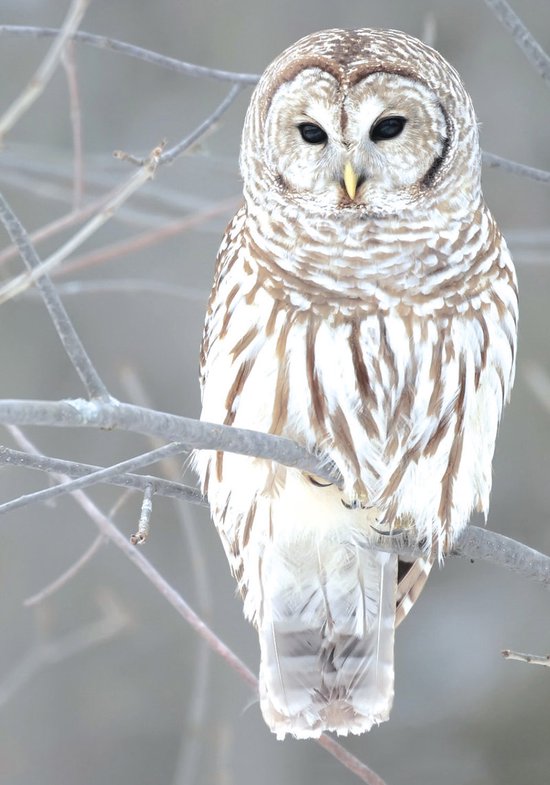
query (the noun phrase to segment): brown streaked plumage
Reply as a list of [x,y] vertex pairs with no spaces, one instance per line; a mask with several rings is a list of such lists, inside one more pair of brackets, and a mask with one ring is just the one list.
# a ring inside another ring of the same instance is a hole
[[[196,458],[203,486],[244,601],[244,614],[258,629],[261,653],[260,702],[265,720],[277,736],[316,737],[326,730],[357,734],[388,718],[393,696],[394,631],[422,591],[434,560],[443,558],[475,509],[487,514],[497,427],[513,381],[517,327],[517,284],[506,245],[480,193],[480,146],[473,106],[456,72],[438,53],[402,32],[367,30],[327,30],[306,37],[284,52],[267,69],[254,92],[246,118],[241,153],[245,202],[227,229],[220,248],[201,352],[203,419],[284,435],[325,456],[342,474],[342,489],[266,460],[204,451]],[[426,553],[411,564],[376,549],[378,539],[403,529]]]

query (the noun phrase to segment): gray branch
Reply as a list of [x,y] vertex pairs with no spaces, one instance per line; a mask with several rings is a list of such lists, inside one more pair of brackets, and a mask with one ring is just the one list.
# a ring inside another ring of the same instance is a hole
[[[37,279],[36,283],[62,344],[69,358],[82,381],[90,397],[106,400],[110,397],[108,392],[86,351],[51,280],[48,275],[44,274]],[[41,261],[26,231],[11,209],[4,197],[0,193],[0,217],[13,243],[17,245],[21,256],[28,270],[32,271],[41,265]]]
[[[123,464],[107,468],[40,455],[36,455],[0,446],[0,465],[18,468],[28,468],[50,473],[61,473],[73,478],[84,478],[84,481],[77,485],[73,482],[65,482],[36,492],[23,495],[0,505],[0,514],[31,504],[44,502],[87,486],[103,483],[125,488],[131,488],[143,492],[150,486],[155,494],[177,499],[199,505],[207,505],[205,500],[199,490],[180,483],[148,475],[133,474],[120,468]],[[127,465],[134,463],[130,460]]]
[[[152,51],[120,41],[103,36],[95,35],[80,31],[75,33],[70,37],[76,41],[101,49],[115,52],[139,59],[147,63],[159,66],[174,72],[194,77],[205,77],[247,85],[253,85],[259,80],[259,75],[247,73],[232,72],[219,69],[215,69],[189,63],[173,58],[161,55]],[[55,28],[11,25],[0,25],[0,36],[7,36],[25,38],[49,38],[56,37],[59,33],[59,29]]]
[[550,183],[550,171],[540,169],[522,164],[491,153],[483,152],[482,157],[483,164],[490,168],[499,168],[516,175],[523,176],[533,180],[546,183]]
[[[106,37],[79,31],[70,36],[74,40],[101,49],[123,54],[180,74],[195,77],[205,77],[231,82],[240,88],[256,84],[260,76],[256,74],[233,72],[201,66],[176,59],[131,44]],[[517,42],[545,79],[550,79],[550,61],[548,57],[507,3],[502,0],[485,0],[498,17],[513,33]],[[484,161],[486,165],[542,182],[550,182],[550,172],[532,167],[489,153],[484,153]],[[60,31],[56,28],[9,25],[0,25],[0,36],[7,36],[23,38],[41,38],[55,37]],[[165,152],[161,162],[171,160],[192,144],[204,131],[202,123],[199,127],[172,149]],[[213,117],[209,118],[207,128],[226,110],[238,94],[231,92],[215,111]]]
[[[126,470],[158,460],[168,451],[172,454],[181,452],[184,445],[189,448],[226,451],[275,461],[289,467],[312,473],[331,482],[339,483],[341,479],[327,460],[311,453],[289,439],[249,430],[208,423],[115,401],[90,401],[75,399],[68,402],[0,400],[0,423],[25,426],[88,427],[124,430],[177,441],[177,445],[169,445],[105,469],[40,457],[34,457],[5,449],[0,452],[0,464],[24,465],[49,471],[59,471],[82,478],[8,502],[0,507],[0,512],[67,492],[102,481],[143,490],[149,485],[155,493],[178,497],[194,503],[204,502],[198,491],[153,477],[125,474]],[[470,526],[456,543],[452,554],[476,560],[482,560],[511,570],[528,579],[550,587],[550,557],[498,533]],[[411,547],[405,534],[393,536],[381,536],[377,545],[380,549],[398,553],[405,558],[412,559],[426,553],[417,547]]]
[[511,34],[515,42],[524,54],[530,63],[544,80],[550,85],[550,57],[544,50],[511,7],[506,0],[485,0],[486,4],[490,7],[498,19],[502,24]]
[[89,401],[83,398],[63,401],[9,400],[0,400],[0,424],[25,426],[34,425],[60,427],[91,427],[111,430],[115,429],[159,437],[164,440],[180,442],[190,448],[201,449],[213,449],[273,460],[289,467],[313,473],[322,479],[333,482],[339,482],[339,477],[327,462],[289,439],[245,429],[197,421],[193,419],[119,402],[113,399]]

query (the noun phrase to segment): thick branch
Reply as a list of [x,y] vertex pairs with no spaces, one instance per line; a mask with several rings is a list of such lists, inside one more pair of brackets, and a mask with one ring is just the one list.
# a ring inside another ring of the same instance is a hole
[[322,479],[338,483],[339,477],[331,471],[326,462],[289,439],[245,429],[203,422],[188,418],[119,402],[111,399],[104,401],[88,401],[84,399],[75,399],[68,401],[28,401],[6,400],[0,401],[0,423],[24,426],[35,425],[61,427],[87,427],[124,430],[184,443],[190,448],[219,450],[273,460],[290,467],[314,473]]
[[[6,424],[76,427],[90,427],[126,430],[177,441],[197,449],[221,450],[275,461],[284,465],[314,474],[324,479],[338,483],[340,478],[329,464],[289,439],[253,431],[208,423],[114,401],[99,402],[78,399],[70,401],[55,402],[41,401],[0,401],[0,422]],[[509,569],[530,580],[550,586],[550,558],[516,541],[491,531],[470,526],[456,543],[453,553],[470,559],[486,561]],[[410,558],[425,555],[423,550],[408,543],[406,535],[381,536],[376,547]],[[97,471],[95,480],[85,477],[81,484],[88,484],[102,479],[116,484],[137,485],[130,475],[120,478],[121,467],[134,466],[137,460],[150,460],[150,452],[147,458],[132,459],[116,466]],[[4,511],[34,500],[61,493],[63,486],[31,494],[25,501],[14,500],[5,504],[0,510]],[[162,494],[165,486],[169,495],[178,495],[183,491],[160,484],[167,482],[152,478],[140,478],[140,489],[152,485],[155,493]],[[187,488],[183,493],[187,501],[202,502],[201,495]],[[67,489],[75,488],[74,484],[67,484]],[[83,473],[79,467],[73,474]]]

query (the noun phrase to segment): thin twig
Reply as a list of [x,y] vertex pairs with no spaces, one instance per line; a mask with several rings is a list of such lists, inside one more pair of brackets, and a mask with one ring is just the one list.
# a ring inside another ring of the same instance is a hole
[[[29,454],[0,445],[0,466],[34,469],[52,474],[58,473],[74,478],[87,477],[104,469],[103,467],[58,459],[40,454]],[[143,492],[148,485],[152,486],[155,494],[201,506],[206,506],[206,502],[199,490],[177,482],[148,475],[122,473],[109,476],[104,482],[114,486],[137,490]],[[0,514],[35,503],[42,503],[69,492],[66,486],[56,485],[37,492],[23,495],[0,505]]]
[[86,650],[91,647],[102,643],[112,638],[124,629],[127,625],[127,619],[121,610],[112,604],[97,621],[82,626],[50,642],[40,643],[21,659],[11,672],[5,677],[0,685],[0,706],[4,706],[13,696],[44,668],[57,664]]
[[[35,281],[63,346],[90,397],[105,400],[109,399],[109,393],[93,364],[82,343],[54,286],[48,276],[44,274]],[[23,226],[11,209],[4,197],[0,193],[0,219],[4,225],[12,241],[17,245],[22,258],[27,268],[31,272],[41,265],[41,261]]]
[[[159,66],[174,72],[194,77],[205,77],[253,86],[259,79],[259,75],[255,74],[233,72],[205,67],[162,55],[152,51],[107,37],[95,35],[84,32],[76,32],[70,37],[75,41],[96,47],[104,50],[108,50],[139,59],[147,63]],[[60,33],[57,28],[10,25],[0,25],[0,36],[7,35],[14,37],[36,38],[55,37]]]
[[231,88],[224,100],[220,103],[210,116],[206,118],[203,122],[186,137],[176,145],[163,153],[160,159],[160,164],[166,164],[171,162],[194,144],[212,128],[233,103],[245,86],[241,83],[236,83]]
[[138,531],[130,537],[130,540],[133,545],[141,545],[145,543],[150,533],[150,524],[152,512],[152,507],[153,489],[152,485],[147,485],[143,497],[140,516],[138,524]]
[[55,34],[55,39],[46,56],[25,88],[18,96],[0,119],[0,145],[7,133],[30,107],[43,91],[54,72],[60,60],[66,42],[73,37],[88,6],[90,0],[73,0],[62,26]]
[[546,655],[536,655],[524,653],[506,649],[501,652],[504,658],[508,660],[514,660],[536,665],[541,665],[546,667],[550,667],[550,654]]
[[334,757],[363,782],[369,785],[385,785],[385,781],[369,767],[350,752],[330,736],[323,734],[316,742]]
[[539,182],[550,183],[550,171],[540,169],[522,164],[491,153],[483,152],[482,157],[483,164],[490,168],[499,168],[516,175],[522,176]]
[[[208,702],[210,668],[212,653],[206,642],[198,639],[198,645],[194,656],[193,679],[190,696],[186,702],[180,745],[172,785],[188,785],[196,780],[200,755],[205,739],[204,732]],[[175,504],[175,512],[180,521],[183,535],[185,539],[185,549],[191,573],[196,606],[202,618],[209,623],[212,613],[212,596],[208,566],[199,537],[200,528],[194,518],[193,508],[188,505]],[[151,406],[151,401],[139,377],[130,366],[122,370],[121,381],[130,399],[142,406]],[[164,462],[168,479],[176,481],[181,477],[181,466],[172,459]],[[160,447],[160,440],[150,437],[151,447]]]
[[[31,503],[42,502],[70,493],[75,490],[93,486],[105,482],[121,485],[119,478],[127,480],[126,472],[146,466],[185,451],[187,447],[178,443],[174,443],[145,453],[128,460],[106,468],[100,468],[95,471],[34,493],[24,495],[16,499],[0,504],[0,513],[5,513],[17,508]],[[15,464],[12,456],[14,451],[0,446],[0,462],[21,466],[25,462],[18,460]],[[153,478],[145,481],[143,490],[146,491],[147,487],[151,487],[155,492],[157,483]],[[195,492],[196,497],[187,496],[186,500],[190,502],[193,498],[202,499],[199,493]],[[41,466],[31,468],[44,468],[44,457],[41,456]],[[33,455],[30,460],[37,460]],[[130,485],[126,481],[124,485]]]
[[511,7],[506,0],[485,0],[486,4],[490,7],[498,19],[511,34],[515,42],[522,51],[530,63],[544,80],[550,85],[550,57],[544,50]]
[[232,197],[215,204],[211,207],[196,212],[181,219],[167,223],[162,227],[153,229],[134,236],[128,239],[113,243],[75,258],[61,269],[59,273],[65,275],[89,266],[95,265],[138,251],[172,237],[190,230],[217,216],[225,214],[237,206],[241,199]]
[[124,184],[118,188],[102,209],[98,212],[66,242],[47,259],[32,266],[29,272],[18,275],[0,287],[0,303],[10,299],[25,290],[42,276],[48,274],[111,218],[121,205],[148,180],[154,177],[160,158],[160,148],[156,147],[144,163]]
[[[209,291],[183,285],[177,285],[162,281],[150,279],[125,278],[127,279],[111,279],[79,280],[55,283],[59,294],[66,296],[71,296],[102,293],[128,294],[143,293],[148,295],[155,294],[171,297],[175,297],[190,302],[195,302],[205,307],[208,301]],[[39,295],[32,289],[25,292],[24,297],[35,298]]]
[[40,603],[66,585],[97,553],[106,540],[103,534],[98,534],[92,543],[76,561],[63,573],[43,589],[24,600],[23,605],[26,607],[31,607]]
[[[98,210],[104,207],[105,203],[111,197],[111,193],[106,196],[101,196],[78,210],[74,210],[47,224],[35,231],[29,234],[30,240],[35,244],[44,239],[51,237],[75,224],[93,214]],[[13,244],[6,247],[0,254],[0,266],[16,256],[19,252],[17,246]]]
[[62,53],[62,62],[65,72],[68,86],[73,147],[73,210],[77,210],[81,206],[83,194],[84,178],[83,161],[82,125],[80,97],[74,48],[74,41],[70,40],[66,44]]

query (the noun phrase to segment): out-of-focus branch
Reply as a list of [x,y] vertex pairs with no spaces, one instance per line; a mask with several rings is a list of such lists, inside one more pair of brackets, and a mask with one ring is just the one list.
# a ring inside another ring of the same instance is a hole
[[73,142],[73,210],[77,210],[81,205],[83,195],[84,175],[81,106],[74,47],[74,42],[71,40],[66,43],[62,53],[62,63],[66,76],[69,96],[70,114]]
[[491,153],[483,152],[482,157],[483,164],[490,168],[498,168],[516,175],[526,177],[541,182],[550,183],[550,171],[540,169],[522,164]]
[[543,79],[550,85],[550,57],[543,49],[522,21],[511,7],[506,0],[485,0],[486,4],[490,7],[498,19],[510,33],[518,46],[531,64]]
[[74,259],[64,266],[60,272],[64,275],[86,267],[105,262],[142,249],[148,247],[168,238],[185,232],[196,227],[209,220],[236,208],[240,200],[236,197],[232,197],[178,220],[167,223],[162,227],[150,230],[90,252]]
[[[63,346],[90,397],[105,400],[109,398],[109,393],[93,364],[84,347],[53,284],[47,275],[43,274],[35,281]],[[0,193],[0,219],[4,225],[11,239],[17,246],[27,268],[31,273],[40,266],[41,261],[23,226],[11,209],[4,197]]]
[[[100,49],[112,51],[136,58],[150,64],[156,65],[177,73],[195,77],[205,77],[247,85],[253,85],[259,80],[259,75],[247,73],[240,73],[205,67],[162,55],[143,48],[103,36],[95,35],[84,32],[76,32],[70,37],[74,40]],[[53,37],[59,35],[59,29],[46,27],[38,27],[11,25],[0,25],[0,36],[5,35],[12,37],[38,38]]]
[[[124,202],[148,180],[153,178],[159,163],[161,152],[161,148],[155,148],[144,164],[123,185],[116,189],[111,197],[97,213],[62,246],[44,261],[40,261],[34,249],[31,250],[36,260],[31,264],[27,263],[28,271],[15,277],[0,287],[0,303],[12,298],[26,289],[33,283],[53,270],[77,248],[99,229],[104,223],[108,221]],[[31,247],[30,239],[25,231],[27,250]],[[21,255],[23,255],[22,245],[18,244]],[[23,228],[19,222],[20,235]],[[11,213],[12,219],[16,217]]]
[[26,87],[18,96],[0,119],[0,145],[7,133],[30,107],[43,91],[53,74],[61,58],[66,43],[75,33],[85,12],[90,0],[73,0],[62,26],[55,34],[56,38],[46,56]]
[[231,88],[227,95],[210,116],[206,118],[203,122],[186,137],[176,145],[163,153],[160,159],[160,164],[170,163],[201,138],[204,134],[212,129],[221,117],[233,103],[245,86],[241,83],[235,83]]
[[40,603],[67,584],[73,577],[77,575],[84,566],[94,557],[106,540],[102,534],[99,534],[85,551],[70,567],[47,586],[38,592],[27,598],[23,603],[24,607],[31,607]]
[[528,664],[541,665],[546,667],[550,667],[550,654],[546,655],[534,655],[510,650],[506,649],[501,652],[503,657],[508,660],[514,660],[523,662]]
[[36,675],[45,668],[59,663],[84,651],[93,646],[103,643],[121,632],[128,625],[128,620],[121,610],[112,602],[103,601],[103,613],[97,621],[87,624],[51,641],[40,643],[24,656],[0,684],[0,707],[4,706],[10,699]]

